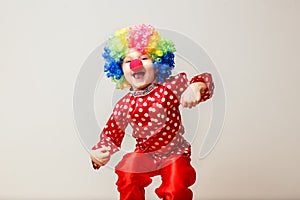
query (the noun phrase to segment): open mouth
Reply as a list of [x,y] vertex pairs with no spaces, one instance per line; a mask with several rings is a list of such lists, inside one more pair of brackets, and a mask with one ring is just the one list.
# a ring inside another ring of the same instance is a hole
[[136,79],[140,79],[144,77],[145,73],[146,72],[135,72],[135,74],[134,72],[132,76]]

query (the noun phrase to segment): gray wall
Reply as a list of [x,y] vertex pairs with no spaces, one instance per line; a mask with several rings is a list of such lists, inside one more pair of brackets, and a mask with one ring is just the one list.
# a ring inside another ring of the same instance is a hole
[[[0,93],[1,97],[0,112],[1,125],[0,130],[0,199],[31,199],[35,198],[64,199],[118,199],[118,194],[114,184],[116,180],[114,172],[109,168],[104,168],[97,172],[92,170],[88,153],[84,148],[77,134],[73,119],[72,100],[75,81],[81,67],[87,56],[115,30],[134,24],[149,23],[157,27],[174,30],[187,35],[202,46],[215,63],[222,77],[226,93],[226,117],[223,131],[219,142],[210,156],[203,160],[198,160],[198,151],[203,139],[202,132],[193,143],[194,152],[192,162],[197,171],[197,182],[192,188],[196,199],[260,199],[264,198],[275,199],[300,198],[300,165],[299,106],[300,96],[298,91],[299,57],[300,13],[300,1],[233,1],[227,0],[217,1],[99,1],[12,1],[0,1]],[[154,178],[154,182],[147,191],[147,199],[157,199],[153,192],[160,182],[159,178]],[[110,112],[110,106],[103,115],[95,113],[105,119]],[[99,122],[100,126],[106,122]]]

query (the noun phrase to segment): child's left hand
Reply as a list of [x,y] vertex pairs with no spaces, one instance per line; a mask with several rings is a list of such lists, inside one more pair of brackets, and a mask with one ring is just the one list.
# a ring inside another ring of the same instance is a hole
[[191,108],[195,106],[200,103],[201,99],[201,91],[205,89],[206,87],[206,85],[204,83],[200,82],[195,82],[191,84],[190,84],[187,88],[183,93],[181,96],[180,102],[183,107],[186,107]]

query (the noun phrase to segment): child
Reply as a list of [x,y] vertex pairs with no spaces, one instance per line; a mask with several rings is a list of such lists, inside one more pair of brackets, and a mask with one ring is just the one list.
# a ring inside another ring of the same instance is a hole
[[206,73],[195,76],[189,82],[184,72],[171,77],[171,71],[174,67],[174,44],[160,35],[151,25],[142,24],[120,30],[110,37],[104,49],[103,56],[106,62],[104,71],[116,84],[116,88],[130,87],[130,91],[116,104],[110,117],[100,136],[100,141],[92,148],[91,157],[94,169],[98,169],[109,161],[112,154],[119,150],[128,124],[133,128],[132,136],[136,139],[136,147],[134,151],[125,155],[114,170],[118,176],[117,184],[121,200],[145,200],[145,192],[144,188],[150,184],[152,176],[160,175],[163,183],[155,191],[159,198],[167,200],[191,200],[194,193],[188,188],[195,182],[196,174],[190,163],[191,148],[189,143],[183,138],[184,130],[181,120],[179,105],[190,108],[208,99],[212,96],[214,85],[210,74]]

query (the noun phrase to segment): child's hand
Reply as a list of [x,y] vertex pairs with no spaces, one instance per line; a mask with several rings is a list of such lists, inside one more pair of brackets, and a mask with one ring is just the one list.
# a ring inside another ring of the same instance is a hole
[[187,88],[183,93],[181,97],[181,98],[180,102],[183,107],[186,107],[191,108],[195,106],[200,103],[201,99],[201,91],[206,88],[206,85],[204,83],[200,82],[197,82],[190,84]]
[[104,166],[110,159],[110,151],[109,153],[110,148],[108,147],[101,147],[101,148],[94,150],[92,150],[90,154],[92,161],[98,165],[99,166]]

